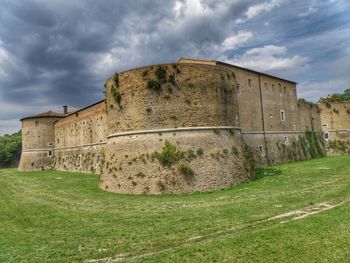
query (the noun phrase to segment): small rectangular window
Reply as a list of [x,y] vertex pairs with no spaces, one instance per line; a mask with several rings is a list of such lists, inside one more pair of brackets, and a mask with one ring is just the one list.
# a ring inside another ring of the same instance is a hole
[[50,150],[47,152],[47,156],[51,158],[53,157],[53,152],[54,151]]
[[79,155],[76,160],[76,161],[75,165],[78,166],[80,166],[81,157]]
[[286,111],[282,110],[280,112],[280,119],[281,121],[285,121],[286,117],[285,116],[285,112]]
[[283,140],[285,145],[289,145],[289,140],[287,136],[284,136]]
[[248,79],[248,86],[251,87],[251,79]]
[[35,121],[35,127],[38,127],[39,125],[39,121]]
[[328,124],[321,124],[322,127],[328,127]]
[[269,114],[270,118],[273,118],[273,113],[271,113]]
[[326,140],[330,139],[328,138],[330,137],[328,132],[325,132],[324,135],[324,139]]
[[260,156],[265,156],[264,149],[263,145],[258,145],[259,153],[262,155]]
[[55,144],[53,142],[49,142],[47,145],[50,147],[51,147]]

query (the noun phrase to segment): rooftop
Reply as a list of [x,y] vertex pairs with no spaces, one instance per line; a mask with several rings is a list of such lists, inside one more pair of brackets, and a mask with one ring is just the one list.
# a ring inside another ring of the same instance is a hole
[[289,82],[294,84],[298,84],[298,83],[293,81],[281,78],[276,76],[261,72],[256,71],[251,69],[245,68],[227,63],[219,61],[213,60],[197,59],[189,58],[185,58],[183,57],[178,60],[178,63],[192,63],[190,62],[201,64],[215,65],[219,65],[237,68],[240,69],[255,73],[278,79]]

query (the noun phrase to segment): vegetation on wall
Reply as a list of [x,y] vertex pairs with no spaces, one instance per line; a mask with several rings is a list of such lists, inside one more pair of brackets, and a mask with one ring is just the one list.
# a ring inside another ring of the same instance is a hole
[[18,132],[10,135],[6,134],[4,136],[0,136],[0,167],[9,167],[16,166],[18,163],[20,158],[21,152],[22,141],[21,138],[21,131]]
[[111,92],[116,104],[121,108],[121,103],[122,97],[119,88],[119,79],[118,74],[116,74],[113,76],[113,80],[114,82],[111,86]]
[[303,98],[299,98],[298,101],[298,103],[301,103],[310,105],[311,108],[316,105],[316,104],[310,101],[308,101]]
[[341,154],[339,155],[346,154],[350,154],[350,141],[348,140],[346,141],[334,139],[335,140],[329,140],[327,143],[327,149],[331,151],[332,151],[333,154]]
[[242,159],[242,167],[248,174],[251,179],[255,178],[256,161],[255,161],[253,153],[248,145],[244,143],[241,147]]
[[191,149],[184,151],[181,150],[175,145],[166,140],[162,149],[162,152],[155,152],[150,156],[154,159],[157,159],[161,164],[162,166],[169,167],[177,163],[181,160],[184,160],[190,162],[198,157],[200,157],[204,154],[203,149],[200,148],[195,152]]
[[310,131],[308,130],[309,131],[305,131],[305,137],[308,145],[309,153],[311,158],[315,158],[324,156],[325,154],[320,144],[320,139],[314,131]]
[[[176,86],[176,84],[175,73],[171,74],[168,74],[166,66],[165,66],[159,65],[161,66],[158,66],[154,73],[155,79],[149,79],[147,82],[147,88],[155,91],[160,92],[162,88],[162,85],[169,83],[174,86]],[[180,72],[175,64],[173,67],[176,73],[179,74]],[[146,71],[145,70],[142,75],[145,79],[148,75],[149,77],[148,70],[146,75],[145,73]],[[168,91],[171,95],[172,89],[168,87]]]
[[297,140],[292,142],[288,145],[284,143],[275,143],[279,151],[282,151],[283,155],[282,158],[285,161],[297,161],[301,160],[317,158],[325,156],[326,152],[325,151],[325,145],[322,136],[318,135],[317,133],[313,131],[308,130],[304,132],[304,136],[299,136]]
[[343,93],[338,93],[330,94],[326,97],[321,97],[319,101],[320,103],[324,103],[328,108],[328,104],[330,108],[330,103],[335,102],[340,102],[349,101],[350,99],[350,89],[345,89]]

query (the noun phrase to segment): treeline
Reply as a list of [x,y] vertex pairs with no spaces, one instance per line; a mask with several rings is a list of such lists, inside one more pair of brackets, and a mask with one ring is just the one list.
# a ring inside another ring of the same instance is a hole
[[319,102],[324,103],[338,102],[349,101],[350,99],[350,89],[345,89],[343,93],[337,93],[331,94],[324,98],[322,96],[319,101]]
[[10,135],[7,134],[3,136],[0,136],[0,168],[17,166],[20,158],[21,152],[21,131],[18,132]]

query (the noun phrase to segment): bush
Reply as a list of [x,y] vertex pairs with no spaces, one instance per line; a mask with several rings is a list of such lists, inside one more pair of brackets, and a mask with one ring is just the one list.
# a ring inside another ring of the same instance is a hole
[[119,107],[121,104],[121,99],[122,99],[121,95],[119,91],[116,87],[113,86],[111,90],[113,96],[115,101],[118,105]]
[[235,134],[235,129],[231,128],[232,129],[228,129],[229,132],[231,136],[234,136]]
[[255,178],[255,173],[256,163],[254,159],[253,154],[251,151],[251,150],[248,145],[244,144],[241,146],[241,150],[243,159],[242,165],[244,170],[248,173],[250,178]]
[[[21,139],[21,131],[18,132],[11,135],[7,134],[3,136],[0,136],[0,167],[6,167],[17,166],[18,163],[20,158],[21,152],[21,148],[22,144]],[[31,165],[34,166],[34,163]]]
[[156,184],[160,191],[164,191],[165,190],[165,186],[163,182],[162,181],[158,181]]
[[182,163],[178,165],[178,168],[179,172],[188,178],[192,178],[195,174],[191,167],[187,164],[186,163]]
[[154,158],[158,159],[159,162],[164,166],[168,166],[168,167],[175,163],[181,159],[182,159],[184,154],[179,150],[178,150],[176,146],[172,144],[168,141],[166,139],[165,143],[165,147],[164,145],[163,150],[161,153],[156,152],[153,154]]
[[197,156],[196,155],[193,150],[189,149],[186,154],[186,159],[188,159],[190,161],[194,160]]
[[159,91],[161,90],[161,86],[159,82],[155,80],[149,80],[147,84],[147,88],[153,90]]
[[232,146],[232,154],[236,155],[236,157],[239,153],[238,149],[234,146]]
[[166,70],[163,68],[165,67],[159,66],[156,71],[155,74],[157,78],[160,83],[166,83]]
[[135,175],[135,176],[140,178],[144,178],[145,176],[145,174],[141,172],[140,172]]
[[197,156],[203,156],[204,152],[202,148],[199,148],[196,152]]

